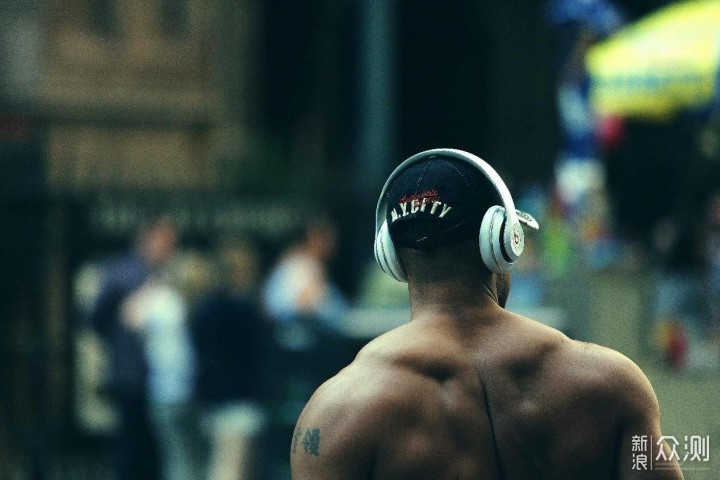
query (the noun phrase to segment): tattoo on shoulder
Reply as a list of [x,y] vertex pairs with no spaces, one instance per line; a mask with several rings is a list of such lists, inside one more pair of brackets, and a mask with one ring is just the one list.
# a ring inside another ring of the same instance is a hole
[[313,428],[297,427],[293,435],[291,449],[291,454],[302,453],[310,455],[319,456],[320,452],[320,444],[321,432],[319,428]]

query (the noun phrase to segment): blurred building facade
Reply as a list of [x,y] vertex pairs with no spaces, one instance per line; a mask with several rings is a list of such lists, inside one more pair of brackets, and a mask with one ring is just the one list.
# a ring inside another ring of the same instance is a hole
[[[0,345],[0,383],[4,384],[0,398],[0,478],[22,471],[39,473],[48,460],[43,453],[75,432],[74,335],[79,319],[72,300],[73,275],[81,262],[126,241],[138,225],[156,210],[183,211],[199,197],[211,199],[207,208],[182,219],[183,227],[205,232],[228,216],[229,201],[222,198],[239,170],[237,163],[249,158],[257,112],[256,58],[258,1],[204,2],[197,0],[163,0],[156,2],[126,0],[0,1],[0,169],[0,220],[6,233],[0,241],[4,274],[0,284],[4,307],[1,321],[4,331]],[[252,221],[235,227],[259,228]]]

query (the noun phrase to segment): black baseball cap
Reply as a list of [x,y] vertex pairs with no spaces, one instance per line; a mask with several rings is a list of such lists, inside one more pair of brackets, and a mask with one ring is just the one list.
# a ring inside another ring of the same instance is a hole
[[394,246],[428,250],[477,236],[484,214],[492,205],[503,205],[502,199],[493,185],[478,168],[463,161],[440,155],[434,155],[412,165],[398,175],[387,189],[387,211],[386,218]]

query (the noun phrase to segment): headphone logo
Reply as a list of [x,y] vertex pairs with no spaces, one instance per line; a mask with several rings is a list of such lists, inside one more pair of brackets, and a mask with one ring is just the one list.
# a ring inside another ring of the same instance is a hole
[[513,252],[516,256],[520,256],[524,248],[524,237],[521,226],[518,222],[512,226],[511,242],[510,246]]

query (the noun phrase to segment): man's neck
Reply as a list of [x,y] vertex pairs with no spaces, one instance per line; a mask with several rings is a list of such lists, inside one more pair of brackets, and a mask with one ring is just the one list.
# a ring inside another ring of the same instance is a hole
[[409,282],[409,289],[411,309],[411,318],[433,312],[455,315],[463,315],[470,312],[490,311],[499,308],[497,292],[488,282],[471,282],[465,283],[450,279],[446,281],[435,281],[428,283]]

